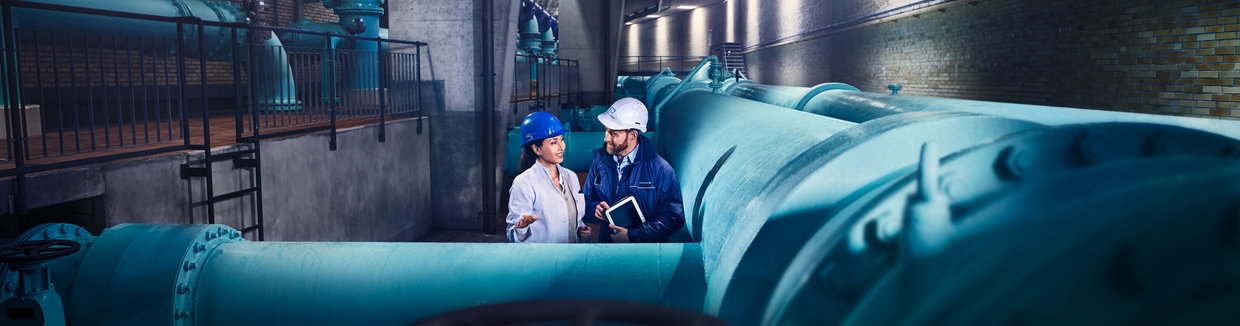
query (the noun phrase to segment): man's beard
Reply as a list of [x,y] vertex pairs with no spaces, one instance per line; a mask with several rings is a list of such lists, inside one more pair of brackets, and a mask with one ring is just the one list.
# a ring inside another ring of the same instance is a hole
[[626,142],[619,145],[613,146],[609,143],[605,143],[605,147],[608,149],[608,153],[612,155],[618,155],[622,153],[628,149]]

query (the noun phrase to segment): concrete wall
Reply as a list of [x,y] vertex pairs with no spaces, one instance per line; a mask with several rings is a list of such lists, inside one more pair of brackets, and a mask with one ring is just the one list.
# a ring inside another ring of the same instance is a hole
[[[745,45],[748,77],[762,83],[805,86],[826,82],[844,82],[869,92],[886,92],[887,83],[903,83],[902,94],[1217,118],[1240,119],[1240,87],[1233,81],[1239,76],[1237,48],[1240,44],[1240,2],[1220,0],[1180,1],[1071,1],[995,0],[961,1],[847,29],[823,29],[830,25],[901,6],[922,3],[910,0],[850,0],[810,1],[734,0],[708,8],[726,16],[725,38]],[[641,35],[625,35],[626,49],[640,48],[635,53],[667,55],[697,55],[676,41],[661,46],[655,22],[635,28]],[[671,31],[690,31],[677,27],[688,24],[686,15],[672,15],[668,24]]]
[[[374,125],[338,131],[338,151],[329,151],[327,133],[321,133],[267,141],[262,144],[263,213],[266,225],[265,239],[275,241],[412,241],[427,231],[431,224],[430,149],[429,132],[417,133],[417,118],[388,123],[386,132],[387,142],[377,142],[378,125]],[[189,161],[197,165],[203,160],[200,151],[162,155],[33,175],[28,180],[31,209],[89,198],[103,198],[102,219],[105,227],[123,223],[206,223],[205,182],[204,178],[180,179],[180,165]],[[217,222],[239,229],[253,224],[253,196],[248,196],[216,204]],[[231,161],[213,163],[214,191],[217,195],[249,186],[251,169],[232,169]],[[236,148],[217,148],[215,152],[230,151]]]
[[684,10],[673,8],[660,13],[662,17],[655,19],[636,20],[633,24],[623,25],[619,51],[620,56],[705,56],[710,54],[711,31],[714,30],[718,34],[724,30],[727,17],[725,7],[729,4],[721,2],[691,10]]
[[283,241],[412,241],[429,230],[431,223],[432,188],[430,182],[430,150],[429,133],[417,134],[417,120],[402,120],[387,125],[386,142],[377,142],[379,126],[371,125],[337,132],[338,151],[328,151],[328,134],[322,133],[263,143],[263,179],[264,185],[263,208],[265,221],[268,225],[267,239]]
[[[482,31],[482,10],[485,0],[462,2],[449,2],[433,0],[391,0],[389,4],[390,36],[395,39],[419,40],[430,44],[423,60],[423,79],[444,80],[444,107],[427,112],[432,115],[430,130],[431,136],[431,184],[436,193],[432,208],[435,227],[449,229],[479,229],[482,224],[480,211],[496,212],[499,206],[483,207],[483,196],[490,196],[498,203],[499,192],[483,193],[483,173],[495,175],[494,189],[500,189],[500,164],[484,167],[484,155],[488,155],[479,136],[485,134],[481,121],[484,114],[494,114],[497,119],[491,128],[495,131],[490,154],[496,156],[497,162],[502,162],[504,138],[502,130],[508,123],[509,114],[499,114],[508,109],[507,99],[511,96],[513,63],[515,54],[516,20],[520,3],[516,1],[494,1],[494,31]],[[490,108],[480,107],[484,101],[482,51],[488,38],[494,42],[495,91],[496,105]]]
[[622,0],[561,0],[559,5],[560,41],[558,45],[559,57],[570,59],[579,60],[579,73],[581,80],[581,106],[598,105],[611,105],[616,79],[616,64],[618,49],[620,45],[620,29],[623,23],[622,16],[626,1]]

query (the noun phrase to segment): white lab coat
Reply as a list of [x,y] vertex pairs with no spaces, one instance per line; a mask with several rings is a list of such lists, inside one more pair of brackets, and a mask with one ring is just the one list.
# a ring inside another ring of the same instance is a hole
[[[576,200],[577,216],[568,216],[568,211],[564,197],[559,191],[552,180],[548,169],[538,163],[515,177],[510,191],[509,212],[506,218],[508,238],[510,242],[550,243],[570,243],[570,236],[576,237],[576,230],[570,230],[569,218],[575,218],[579,227],[584,225],[582,218],[586,212],[584,196],[581,192],[577,176],[574,172],[556,164],[561,179]],[[536,216],[540,219],[522,229],[515,228],[522,215]],[[528,232],[528,237],[521,241],[521,236]]]

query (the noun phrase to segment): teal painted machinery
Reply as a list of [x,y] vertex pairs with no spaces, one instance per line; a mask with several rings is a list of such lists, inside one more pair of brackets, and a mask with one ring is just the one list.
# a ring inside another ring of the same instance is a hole
[[[260,243],[241,241],[233,229],[208,225],[120,225],[92,238],[69,226],[47,226],[29,231],[28,236],[77,241],[82,251],[48,263],[52,290],[62,299],[69,324],[368,324],[401,325],[442,313],[548,299],[623,300],[709,314],[736,325],[1017,324],[1025,325],[1240,324],[1240,217],[1240,127],[1235,122],[858,92],[847,85],[827,84],[810,87],[763,86],[728,75],[709,58],[682,79],[666,76],[644,80],[646,101],[658,122],[656,150],[675,167],[685,201],[686,227],[670,244]],[[569,146],[598,147],[592,130],[574,125]],[[598,109],[566,110],[569,124],[593,118]],[[6,265],[5,284],[19,282]]]
[[[380,80],[382,76],[379,69],[382,56],[386,56],[390,47],[388,43],[380,44],[374,41],[347,39],[320,35],[285,32],[279,36],[292,51],[310,51],[323,58],[329,58],[321,63],[321,93],[324,101],[339,101],[339,97],[331,98],[332,87],[338,87],[346,98],[377,99],[380,95]],[[345,35],[384,39],[388,38],[388,29],[379,28],[379,19],[383,12],[382,6],[385,0],[323,0],[323,5],[338,15],[338,22],[330,23],[312,22],[308,17],[287,26],[291,28]],[[334,80],[331,69],[337,69],[338,65],[343,68],[338,70],[344,75]]]

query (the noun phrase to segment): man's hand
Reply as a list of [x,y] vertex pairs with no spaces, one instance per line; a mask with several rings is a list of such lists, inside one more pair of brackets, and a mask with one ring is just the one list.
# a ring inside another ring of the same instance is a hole
[[628,231],[626,228],[620,227],[613,225],[609,225],[614,232],[614,233],[611,237],[614,243],[629,243]]
[[592,229],[587,225],[583,225],[578,228],[578,235],[579,239],[582,238],[590,237],[592,234]]
[[527,227],[539,219],[539,217],[535,216],[527,215],[523,215],[520,220],[519,220],[517,225],[516,228],[523,228]]
[[599,219],[605,221],[606,221],[605,215],[604,214],[605,210],[609,208],[609,204],[606,202],[600,202],[596,207],[595,213],[594,216]]

